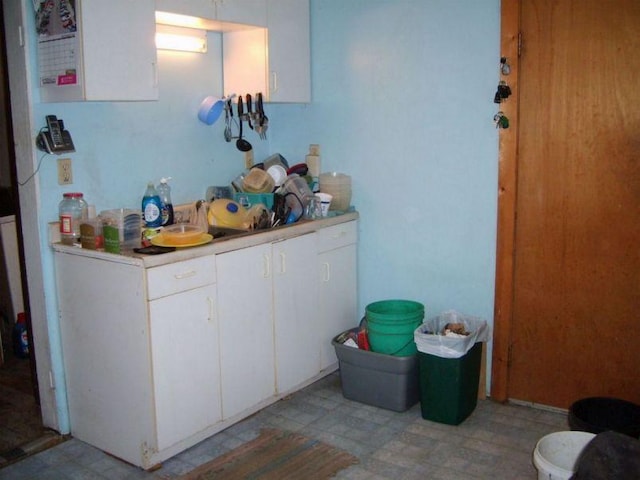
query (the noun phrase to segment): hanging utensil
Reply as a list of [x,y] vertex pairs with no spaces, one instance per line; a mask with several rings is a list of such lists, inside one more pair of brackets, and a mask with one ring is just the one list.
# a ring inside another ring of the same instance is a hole
[[250,94],[246,94],[247,114],[247,118],[249,127],[253,130],[254,128],[252,124],[252,119],[253,115],[252,108],[252,98]]
[[242,96],[239,96],[238,99],[238,106],[237,104],[239,123],[239,136],[236,142],[236,146],[240,151],[245,152],[252,150],[252,146],[249,142],[242,138],[243,132],[243,116],[244,116]]
[[256,94],[256,102],[255,125],[255,130],[258,135],[262,140],[262,127],[261,125],[264,113],[263,109],[262,100],[262,95],[260,92]]
[[262,140],[266,140],[266,131],[268,127],[268,118],[264,112],[263,97],[261,92],[257,93],[257,97],[256,112],[257,110],[256,130]]
[[224,137],[226,142],[231,142],[232,138],[232,132],[231,125],[233,114],[232,103],[230,97],[225,104],[225,122]]

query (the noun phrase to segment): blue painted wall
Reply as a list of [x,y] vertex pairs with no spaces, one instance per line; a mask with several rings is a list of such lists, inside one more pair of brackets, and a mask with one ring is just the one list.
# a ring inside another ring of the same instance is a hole
[[[498,79],[500,0],[311,0],[312,105],[266,105],[270,120],[269,141],[260,141],[254,133],[249,138],[256,150],[256,162],[277,151],[293,163],[303,161],[310,143],[321,144],[323,171],[341,171],[353,177],[353,203],[360,212],[359,275],[359,311],[372,301],[390,298],[405,298],[424,302],[428,317],[450,308],[493,320],[497,190],[497,134],[492,119],[497,110],[493,98]],[[171,175],[174,203],[185,203],[204,196],[207,185],[227,183],[245,167],[242,154],[223,140],[223,121],[209,127],[196,119],[197,108],[205,96],[222,94],[220,36],[209,33],[209,51],[206,55],[159,52],[159,102],[43,104],[39,102],[35,49],[32,45],[33,115],[37,125],[48,113],[63,118],[74,139],[77,152],[72,154],[74,183],[70,188],[58,186],[55,156],[46,156],[35,179],[40,188],[42,232],[48,222],[56,220],[58,204],[64,191],[81,191],[98,210],[121,207],[138,208],[147,182]],[[53,261],[44,233],[41,239],[49,326],[54,367],[62,375]],[[64,396],[60,395],[60,418],[66,418]]]

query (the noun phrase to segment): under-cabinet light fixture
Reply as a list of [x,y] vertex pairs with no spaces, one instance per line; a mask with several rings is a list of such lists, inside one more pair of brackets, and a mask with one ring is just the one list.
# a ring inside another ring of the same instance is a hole
[[197,29],[171,26],[156,24],[156,33],[155,40],[157,49],[183,51],[188,52],[207,53],[207,36],[206,31]]

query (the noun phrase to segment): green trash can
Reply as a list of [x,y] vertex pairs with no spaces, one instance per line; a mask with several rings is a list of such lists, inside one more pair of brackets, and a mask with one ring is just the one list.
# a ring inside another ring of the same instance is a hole
[[428,319],[415,330],[414,337],[418,352],[422,418],[451,425],[459,425],[473,412],[477,404],[478,388],[482,358],[482,343],[490,339],[490,330],[486,320],[450,310]]
[[482,352],[482,343],[478,342],[464,355],[459,358],[446,358],[418,351],[419,368],[421,413],[423,419],[451,425],[457,425],[463,422],[474,410],[477,404],[478,389]]

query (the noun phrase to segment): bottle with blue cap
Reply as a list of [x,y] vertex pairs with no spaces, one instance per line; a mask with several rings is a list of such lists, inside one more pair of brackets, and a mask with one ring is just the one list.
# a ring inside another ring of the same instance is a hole
[[148,185],[142,200],[142,211],[144,223],[146,228],[159,228],[162,224],[161,201],[157,191],[154,186],[153,182],[148,182]]

